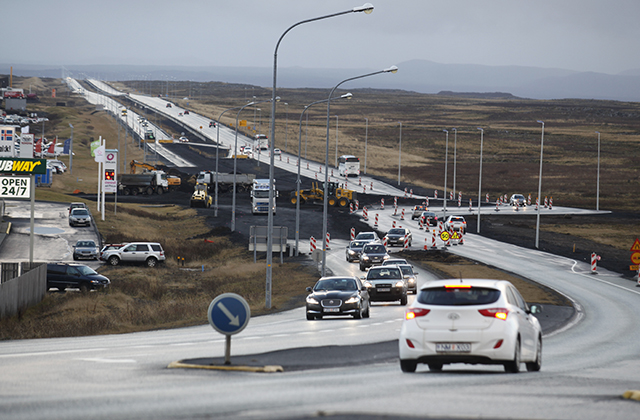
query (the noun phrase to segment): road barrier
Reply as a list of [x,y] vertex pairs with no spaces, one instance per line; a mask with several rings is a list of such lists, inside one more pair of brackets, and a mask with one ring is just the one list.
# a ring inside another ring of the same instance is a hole
[[458,207],[461,207],[462,197],[462,192],[459,192],[458,197]]
[[549,210],[552,210],[553,202],[552,196],[551,195],[549,202]]
[[593,274],[597,274],[597,261],[601,260],[600,259],[600,256],[595,253],[592,253],[591,256],[591,273]]
[[352,242],[355,238],[355,228],[352,227],[350,230],[350,239]]
[[384,210],[384,198],[381,198],[381,202],[380,207],[381,210]]
[[316,240],[312,235],[310,238],[310,252],[311,252],[315,251],[317,247],[316,246]]
[[401,215],[400,220],[405,220],[404,218],[404,214],[405,212],[404,207],[401,212]]
[[489,197],[489,193],[486,193],[485,200],[486,203],[488,204],[490,202]]
[[376,227],[377,229],[378,225],[378,213],[375,214],[374,227]]
[[469,199],[469,212],[472,212],[472,199]]
[[394,221],[396,220],[392,221],[392,228],[395,228],[396,226],[396,221]]
[[325,249],[328,250],[330,249],[330,234],[331,233],[327,232],[325,240]]
[[368,211],[366,207],[367,206],[363,207],[363,215],[364,221],[368,221]]

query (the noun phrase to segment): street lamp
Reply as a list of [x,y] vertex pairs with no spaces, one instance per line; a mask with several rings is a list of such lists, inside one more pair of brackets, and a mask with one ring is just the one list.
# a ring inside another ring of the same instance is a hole
[[215,194],[214,213],[214,217],[218,217],[218,193],[219,189],[218,176],[219,168],[218,170],[219,155],[220,139],[219,141],[220,126],[220,122],[223,114],[229,111],[242,108],[239,106],[224,110],[220,115],[217,121],[217,127],[216,152],[215,175]]
[[[269,202],[271,203],[274,198],[274,193],[273,189],[274,181],[274,168],[275,162],[274,155],[275,133],[275,123],[277,79],[277,57],[279,45],[286,34],[294,28],[300,25],[346,14],[363,12],[366,14],[371,14],[374,8],[369,2],[365,4],[345,11],[300,21],[291,26],[281,35],[276,44],[274,52],[273,69],[273,77],[272,100],[271,104],[270,151],[269,186]],[[273,241],[272,237],[273,227],[273,213],[270,211],[268,215],[266,269],[265,302],[266,309],[271,309],[272,260],[273,258],[272,251]]]
[[448,153],[448,130],[445,129],[443,130],[446,134],[445,159],[445,167],[444,180],[443,209],[443,219],[447,220],[446,219],[446,215],[447,193],[447,175]]
[[457,156],[457,129],[455,128],[451,128],[454,132],[454,160],[453,181],[453,188],[452,190],[455,195],[456,189],[456,176]]
[[484,131],[483,128],[478,127],[477,129],[481,131],[481,137],[480,158],[480,162],[479,181],[478,204],[477,230],[477,233],[480,233],[480,226],[481,204],[481,197],[482,175],[483,152],[483,135]]
[[597,186],[596,205],[596,211],[599,211],[599,194],[600,174],[600,132],[596,131],[596,132],[598,136],[598,143],[597,164]]
[[399,122],[399,159],[398,178],[398,186],[400,186],[401,182],[401,155],[402,135],[402,122]]
[[367,153],[368,133],[368,118],[365,117],[365,147],[364,166],[364,173],[366,176],[367,172]]
[[338,168],[338,123],[339,119],[338,115],[335,115],[336,121],[336,136],[335,155],[335,167]]
[[71,132],[69,148],[69,158],[70,174],[72,174],[72,159],[73,153],[72,149],[73,141],[73,130],[74,128],[72,124],[70,123],[69,122],[70,129],[71,127]]
[[[234,168],[232,204],[231,229],[230,229],[233,233],[235,230],[235,219],[236,197],[237,164],[237,150],[238,134],[239,116],[243,109],[249,106],[272,101],[270,99],[257,102],[251,102],[239,108],[236,118],[235,130],[234,155]],[[269,206],[270,208],[273,201],[270,196]],[[281,99],[277,96],[274,100],[278,101]],[[271,207],[269,210],[269,214],[272,214]]]
[[288,103],[285,102],[284,104],[286,107],[286,113],[285,132],[285,152],[286,154],[288,150],[287,146],[288,132]]
[[541,194],[542,167],[543,161],[543,154],[544,132],[544,122],[538,119],[538,123],[542,124],[541,147],[540,158],[539,181],[537,203],[537,211],[536,226],[536,230],[535,247],[539,249],[539,239],[540,217],[540,212],[541,204],[540,200]]
[[395,66],[388,67],[389,68],[371,73],[346,79],[335,85],[328,96],[327,107],[326,130],[325,166],[325,176],[323,196],[323,234],[321,240],[323,245],[322,262],[322,269],[321,274],[325,277],[326,269],[326,241],[327,229],[328,207],[328,170],[329,148],[329,131],[330,109],[331,99],[335,90],[341,85],[346,82],[371,76],[383,73],[396,73],[399,69]]
[[[296,189],[296,214],[295,237],[295,255],[298,256],[299,252],[299,242],[300,208],[300,195],[301,173],[301,129],[302,119],[306,112],[308,108],[316,104],[323,103],[329,101],[329,99],[325,99],[318,101],[314,102],[306,106],[300,116],[299,125],[299,135],[297,172]],[[351,99],[352,95],[351,93],[347,93],[338,97],[330,98],[333,99],[338,99],[342,98],[347,99]]]

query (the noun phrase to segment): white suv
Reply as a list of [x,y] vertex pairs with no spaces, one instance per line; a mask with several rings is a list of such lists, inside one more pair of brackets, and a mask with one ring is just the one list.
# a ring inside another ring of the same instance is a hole
[[113,266],[119,265],[121,262],[130,263],[144,263],[149,267],[154,267],[160,262],[165,261],[165,254],[163,248],[159,243],[143,242],[127,243],[119,248],[105,251],[101,258]]

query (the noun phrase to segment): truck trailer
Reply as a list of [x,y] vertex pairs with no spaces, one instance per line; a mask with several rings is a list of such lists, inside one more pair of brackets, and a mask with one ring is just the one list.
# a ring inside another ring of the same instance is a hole
[[118,177],[118,188],[121,194],[126,195],[135,195],[142,194],[151,195],[155,193],[160,195],[169,191],[169,186],[167,178],[167,174],[163,171],[154,171],[140,174],[120,174]]

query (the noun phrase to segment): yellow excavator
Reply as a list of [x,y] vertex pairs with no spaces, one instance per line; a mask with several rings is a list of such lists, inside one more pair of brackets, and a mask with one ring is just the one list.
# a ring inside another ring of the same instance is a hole
[[[336,182],[329,182],[327,186],[328,196],[328,206],[335,206],[346,207],[357,199],[357,194],[355,191],[343,188]],[[309,201],[323,201],[324,193],[324,184],[320,184],[319,182],[312,182],[312,188],[307,190],[300,190],[300,203],[303,204]],[[297,195],[297,191],[291,191],[290,203],[296,204],[298,198]]]
[[[135,160],[130,161],[130,173],[134,175],[139,167],[142,172],[164,172],[159,168],[153,165]],[[179,188],[181,184],[181,178],[177,176],[167,174],[167,177],[169,188],[173,190]]]

